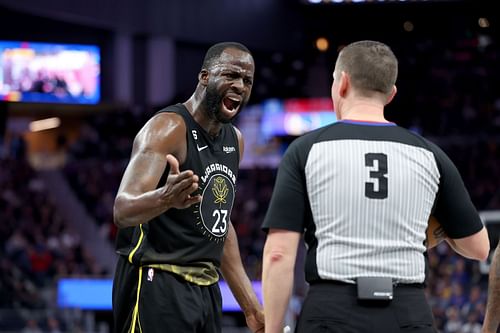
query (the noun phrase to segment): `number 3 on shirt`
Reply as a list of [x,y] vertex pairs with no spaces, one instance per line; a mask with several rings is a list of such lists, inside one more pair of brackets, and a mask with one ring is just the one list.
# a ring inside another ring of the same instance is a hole
[[374,181],[365,183],[365,196],[372,199],[384,199],[388,197],[387,159],[387,155],[382,153],[366,153],[365,156],[365,166],[370,168],[369,177]]

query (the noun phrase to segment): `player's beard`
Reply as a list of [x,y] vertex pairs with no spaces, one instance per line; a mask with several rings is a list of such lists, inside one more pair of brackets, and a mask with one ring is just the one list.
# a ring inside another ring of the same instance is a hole
[[[205,109],[208,115],[211,119],[216,120],[222,123],[230,123],[237,114],[230,118],[225,115],[222,110],[223,100],[225,95],[219,93],[214,85],[208,84],[205,94],[205,97],[202,103],[203,103]],[[243,100],[239,107],[238,112],[239,113],[246,103]]]
[[208,115],[211,119],[216,120],[222,123],[229,123],[232,119],[228,119],[222,115],[222,101],[224,97],[220,94],[218,92],[215,86],[209,84],[207,87],[205,97],[203,103]]

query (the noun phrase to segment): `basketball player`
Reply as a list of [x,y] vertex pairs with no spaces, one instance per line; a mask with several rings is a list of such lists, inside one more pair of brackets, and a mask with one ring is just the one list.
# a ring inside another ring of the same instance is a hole
[[114,279],[113,304],[115,332],[192,332],[217,333],[221,331],[221,295],[218,285],[219,269],[245,314],[247,323],[252,332],[263,332],[263,312],[242,265],[235,232],[230,220],[239,162],[243,152],[243,140],[240,133],[230,122],[242,109],[250,97],[254,74],[254,60],[248,49],[239,43],[218,43],[207,51],[199,76],[196,90],[186,102],[166,107],[150,119],[136,136],[130,161],[125,171],[114,205],[114,220],[119,229],[116,245],[119,258]]
[[331,91],[338,122],[306,134],[291,144],[281,162],[272,198],[263,225],[268,232],[263,255],[263,285],[266,332],[280,332],[291,293],[294,267],[299,239],[303,233],[307,246],[305,273],[310,286],[296,328],[296,332],[435,332],[431,310],[424,295],[425,263],[424,259],[426,230],[431,213],[437,218],[455,250],[470,259],[485,260],[490,249],[487,233],[472,203],[456,168],[441,149],[421,137],[386,120],[383,109],[396,95],[397,59],[387,45],[374,41],[360,41],[348,45],[340,52],[334,71]]
[[486,314],[482,331],[484,333],[496,333],[500,325],[500,242],[499,242],[495,251],[493,257],[490,267],[489,276],[488,293],[488,297]]

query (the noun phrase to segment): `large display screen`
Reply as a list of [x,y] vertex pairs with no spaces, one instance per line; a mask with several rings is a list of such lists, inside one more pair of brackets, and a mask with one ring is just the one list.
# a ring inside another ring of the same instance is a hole
[[64,44],[14,41],[0,41],[0,100],[11,102],[49,103],[86,104],[97,104],[100,100],[100,48],[95,45]]
[[283,154],[292,139],[318,128],[337,122],[331,98],[330,97],[318,98],[274,99],[269,99],[257,104],[251,105],[245,108],[238,117],[236,125],[241,131],[245,139],[245,150],[243,158],[240,164],[240,168],[267,167],[274,168],[278,166]]
[[[67,278],[58,280],[57,289],[57,305],[61,308],[76,308],[84,310],[112,310],[112,279],[74,278]],[[240,307],[234,297],[225,281],[219,281],[219,286],[221,291],[222,301],[222,310],[226,312],[234,312],[241,311]],[[252,286],[260,302],[262,303],[262,290],[260,281],[253,281]]]
[[266,138],[270,138],[274,136],[299,136],[313,130],[336,122],[336,116],[333,110],[332,102],[330,98],[304,98],[302,99],[290,99],[286,100],[270,99],[262,103],[263,113],[261,123],[261,129],[262,135]]

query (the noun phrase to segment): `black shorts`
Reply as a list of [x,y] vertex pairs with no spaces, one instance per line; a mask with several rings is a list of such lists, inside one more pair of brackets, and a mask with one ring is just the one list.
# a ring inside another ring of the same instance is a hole
[[217,283],[209,286],[200,286],[186,281],[177,275],[166,271],[145,267],[139,268],[129,263],[125,258],[120,256],[116,270],[113,285],[113,311],[114,323],[113,332],[122,333],[132,332],[153,333],[157,332],[216,333],[221,333],[222,302],[220,290]]
[[426,299],[423,286],[405,285],[395,286],[393,291],[394,297],[391,302],[371,301],[358,301],[356,285],[328,283],[321,283],[311,285],[307,296],[303,304],[302,309],[296,328],[297,333],[314,333],[318,332],[331,333],[360,333],[375,332],[394,333],[398,332],[405,333],[436,333],[437,331],[434,327],[431,309]]

